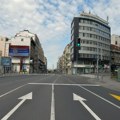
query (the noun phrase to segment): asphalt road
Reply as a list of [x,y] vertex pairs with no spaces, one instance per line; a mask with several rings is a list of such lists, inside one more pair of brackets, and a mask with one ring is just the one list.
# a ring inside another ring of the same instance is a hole
[[120,92],[108,89],[90,82],[88,78],[78,76],[66,75],[22,75],[20,76],[15,76],[1,77],[0,80],[0,120],[120,120],[120,101],[116,99],[112,96],[110,94],[120,95]]

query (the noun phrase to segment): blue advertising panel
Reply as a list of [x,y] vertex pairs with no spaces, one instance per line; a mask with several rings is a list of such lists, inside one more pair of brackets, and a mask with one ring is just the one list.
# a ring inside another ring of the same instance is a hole
[[1,64],[4,66],[11,66],[11,58],[9,57],[2,57],[1,60]]
[[10,46],[9,51],[9,55],[12,56],[29,56],[29,46],[12,46],[14,45]]

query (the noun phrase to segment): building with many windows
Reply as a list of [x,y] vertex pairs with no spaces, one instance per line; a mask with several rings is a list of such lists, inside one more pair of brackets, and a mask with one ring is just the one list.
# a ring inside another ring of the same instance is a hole
[[6,37],[4,37],[0,36],[0,56],[3,57],[8,57],[9,56],[8,52],[9,46],[10,43],[8,38]]
[[37,36],[37,35],[32,33],[27,30],[23,30],[25,31],[22,31],[16,34],[10,41],[11,43],[9,47],[9,55],[10,55],[12,59],[12,63],[13,71],[18,72],[25,71],[29,73],[41,73],[46,72],[47,68],[47,59],[45,58],[43,50],[40,42],[38,37]]
[[69,74],[71,74],[71,64],[70,53],[70,49],[71,47],[69,43],[65,48],[62,55],[59,59],[57,64],[57,68],[60,73]]
[[6,37],[4,37],[0,36],[0,74],[4,73],[8,72],[7,73],[11,71],[11,58],[9,56],[9,50],[10,40]]
[[111,44],[116,46],[120,47],[120,36],[118,35],[113,34],[111,37]]
[[119,68],[120,68],[120,47],[116,45],[111,44],[111,71],[113,72]]
[[[86,73],[92,73],[96,71],[97,61],[97,56],[99,60],[99,62],[102,61],[102,65],[103,64],[108,66],[110,62],[110,53],[111,35],[111,31],[108,21],[104,20],[101,18],[97,16],[90,13],[86,13],[82,12],[79,17],[74,17],[72,22],[71,25],[71,52],[72,68],[72,72],[73,74]],[[80,38],[80,48],[76,47],[78,38]]]
[[120,68],[120,36],[118,35],[113,34],[111,37],[111,71],[113,72],[119,68]]

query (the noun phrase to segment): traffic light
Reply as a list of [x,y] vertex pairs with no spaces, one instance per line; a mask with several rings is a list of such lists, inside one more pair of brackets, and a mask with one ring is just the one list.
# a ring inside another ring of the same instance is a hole
[[77,40],[77,47],[80,47],[82,45],[80,43],[81,39],[79,37]]

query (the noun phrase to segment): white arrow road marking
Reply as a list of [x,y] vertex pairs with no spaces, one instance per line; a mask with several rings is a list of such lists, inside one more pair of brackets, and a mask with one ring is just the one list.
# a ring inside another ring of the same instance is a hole
[[18,87],[2,95],[0,95],[0,98],[2,98],[2,97],[11,93],[27,85],[28,84],[24,84],[24,85]]
[[21,100],[10,112],[1,119],[2,120],[7,120],[19,107],[27,100],[31,100],[32,98],[32,92],[30,93],[25,95],[17,99],[21,99]]
[[86,99],[82,98],[82,97],[77,95],[73,93],[73,100],[75,101],[79,101],[89,112],[96,120],[101,120],[90,108],[82,101],[86,101]]

